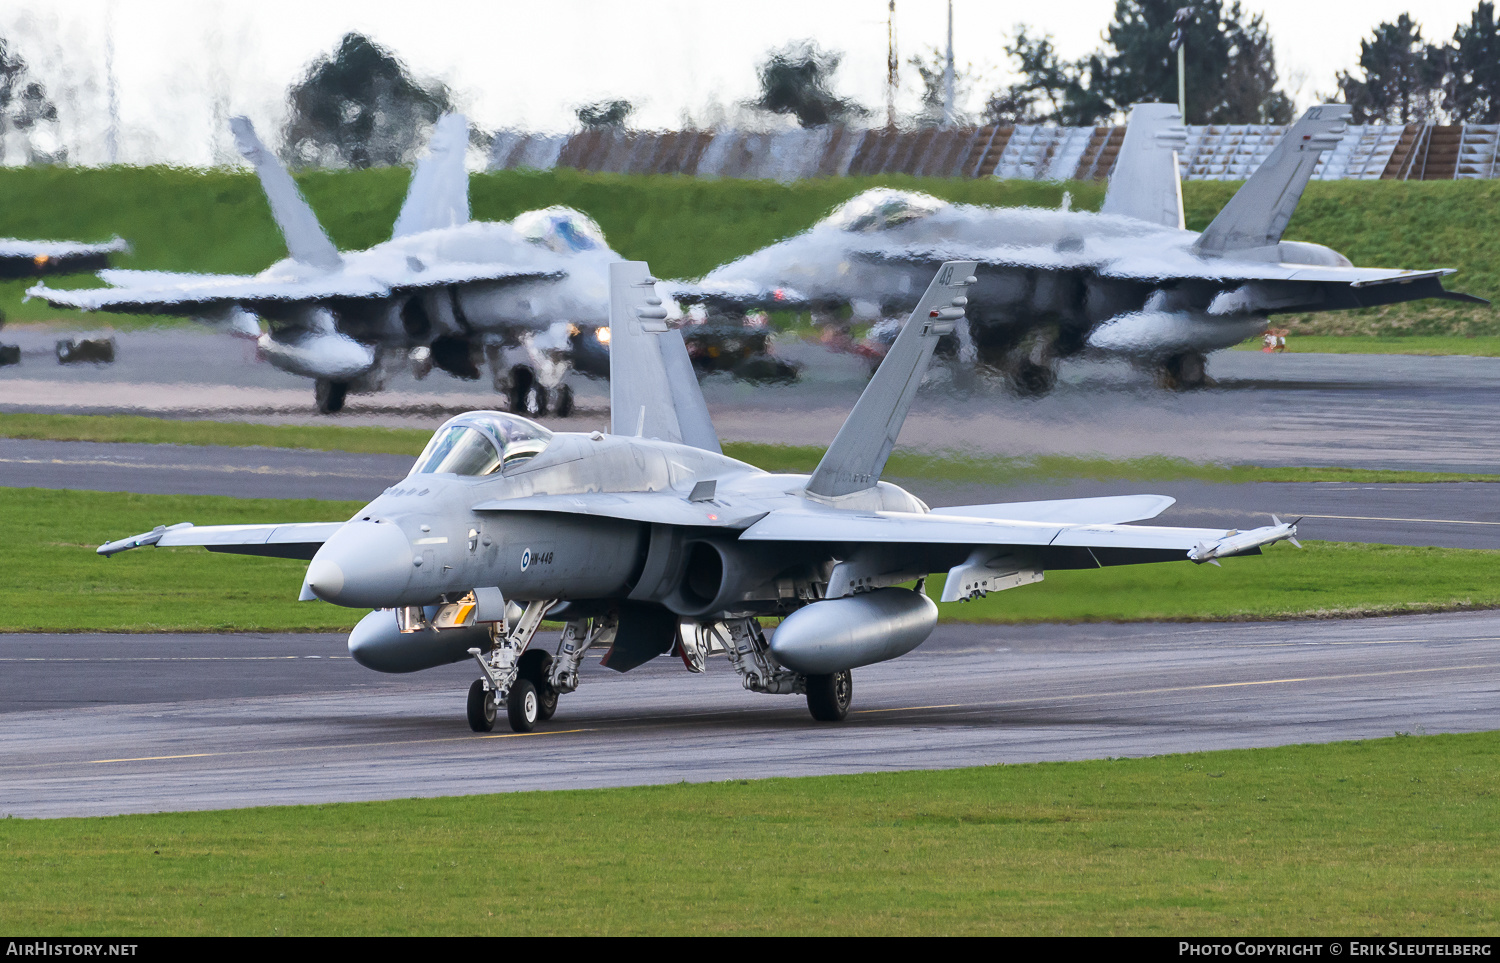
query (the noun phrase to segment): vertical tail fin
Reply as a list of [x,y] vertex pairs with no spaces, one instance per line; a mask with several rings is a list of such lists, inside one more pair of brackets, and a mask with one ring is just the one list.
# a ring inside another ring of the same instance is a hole
[[394,227],[393,238],[467,223],[470,217],[468,179],[465,158],[468,142],[468,122],[461,114],[446,114],[437,122],[425,156],[420,159],[413,171],[408,192]]
[[831,498],[867,489],[876,484],[891,453],[939,337],[952,332],[964,314],[967,286],[974,281],[974,261],[956,261],[943,264],[809,480],[807,492]]
[[1195,243],[1194,250],[1199,254],[1218,255],[1233,254],[1238,257],[1279,262],[1279,242],[1322,153],[1336,146],[1343,135],[1351,107],[1326,104],[1310,108],[1286,133],[1271,154],[1234,195]]
[[255,168],[272,210],[273,216],[284,237],[290,255],[298,262],[331,271],[343,265],[341,257],[293,180],[277,159],[261,142],[248,118],[241,116],[230,119],[230,125],[238,150]]
[[1186,147],[1187,133],[1178,109],[1174,105],[1153,103],[1132,105],[1119,155],[1110,180],[1100,213],[1127,216],[1172,228],[1184,228],[1178,153]]
[[645,262],[615,262],[610,265],[610,370],[611,434],[634,434],[684,444],[715,452],[722,452],[680,332],[666,325],[666,311]]

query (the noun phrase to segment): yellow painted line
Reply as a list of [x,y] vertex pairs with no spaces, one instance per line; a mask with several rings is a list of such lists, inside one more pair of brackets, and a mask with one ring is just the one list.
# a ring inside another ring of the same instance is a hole
[[[1402,522],[1491,526],[1500,526],[1500,522],[1490,521],[1460,520],[1367,516],[1356,516],[1321,514],[1301,514],[1301,518],[1311,518],[1345,520],[1368,520]],[[1297,516],[1297,512],[1287,512],[1287,516]]]
[[934,705],[894,708],[863,710],[858,710],[853,714],[869,714],[913,710],[934,709],[958,707],[963,707],[965,704],[946,704],[942,705]]
[[[476,739],[496,739],[583,733],[593,729],[581,728],[570,730],[558,730],[524,733],[505,733],[466,737],[451,737],[435,739],[411,740],[319,746],[301,746],[174,755],[87,760],[80,764],[100,764],[215,757],[225,757],[272,753],[356,749],[469,741]],[[64,766],[69,763],[57,763]]]

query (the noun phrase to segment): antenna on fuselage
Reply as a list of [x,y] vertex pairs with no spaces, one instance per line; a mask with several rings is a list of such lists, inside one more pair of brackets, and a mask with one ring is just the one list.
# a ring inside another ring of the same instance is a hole
[[940,337],[953,332],[958,321],[964,318],[967,286],[974,282],[975,261],[954,261],[943,264],[809,480],[808,493],[831,498],[872,488],[879,480]]

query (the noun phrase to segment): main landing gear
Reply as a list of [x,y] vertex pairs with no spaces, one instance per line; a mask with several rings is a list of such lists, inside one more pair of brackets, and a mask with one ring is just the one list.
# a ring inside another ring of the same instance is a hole
[[578,668],[588,648],[612,644],[618,624],[613,618],[581,619],[568,622],[554,654],[530,645],[545,613],[557,600],[532,601],[487,656],[477,648],[468,650],[481,669],[482,677],[473,683],[468,694],[468,721],[473,732],[492,732],[503,704],[510,728],[517,733],[532,732],[537,724],[553,717],[561,694],[575,691],[579,683]]

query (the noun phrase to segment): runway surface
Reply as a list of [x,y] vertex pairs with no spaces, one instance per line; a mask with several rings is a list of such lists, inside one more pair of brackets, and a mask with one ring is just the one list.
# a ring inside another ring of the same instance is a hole
[[[1028,455],[1051,453],[1119,457],[1165,454],[1196,460],[1273,465],[1333,465],[1500,473],[1500,358],[1380,355],[1271,355],[1225,350],[1210,358],[1215,389],[1175,393],[1155,388],[1150,377],[1123,364],[1064,362],[1057,389],[1044,398],[1022,400],[990,382],[969,391],[954,390],[949,372],[936,371],[907,422],[899,444],[909,449]],[[279,422],[327,422],[312,411],[310,382],[255,361],[251,343],[194,328],[118,333],[118,362],[107,366],[57,364],[51,350],[58,331],[7,328],[3,340],[23,346],[22,364],[0,370],[0,410],[112,412]],[[777,351],[804,366],[801,381],[789,386],[755,386],[716,375],[705,381],[705,393],[723,439],[823,445],[832,439],[865,382],[864,362],[805,342],[786,342]],[[451,412],[499,404],[487,378],[467,383],[436,372],[421,382],[400,371],[382,394],[354,396],[339,423],[434,427]],[[579,417],[548,420],[554,427],[590,430],[606,426],[607,386],[578,378]]]
[[[1301,530],[1311,539],[1467,548],[1500,548],[1500,486],[1483,482],[1416,485],[1324,483],[1267,483],[1220,485],[1197,482],[1080,482],[1009,485],[950,485],[928,481],[895,479],[934,506],[1150,492],[1171,495],[1179,502],[1156,520],[1162,524],[1210,527],[1253,527],[1268,523],[1274,513],[1286,520],[1306,516]],[[0,439],[0,487],[33,487],[170,494],[211,494],[241,497],[369,500],[407,473],[413,458],[283,449],[63,442]]]
[[1352,621],[1188,625],[945,627],[910,657],[855,671],[855,709],[842,725],[814,724],[801,697],[746,693],[722,658],[697,677],[665,657],[622,677],[591,663],[579,692],[564,697],[555,718],[532,734],[473,734],[464,722],[464,693],[476,672],[464,664],[404,677],[380,676],[348,661],[339,637],[0,636],[0,707],[0,814],[49,817],[875,771],[1096,758],[1500,728],[1500,614],[1475,613]]

